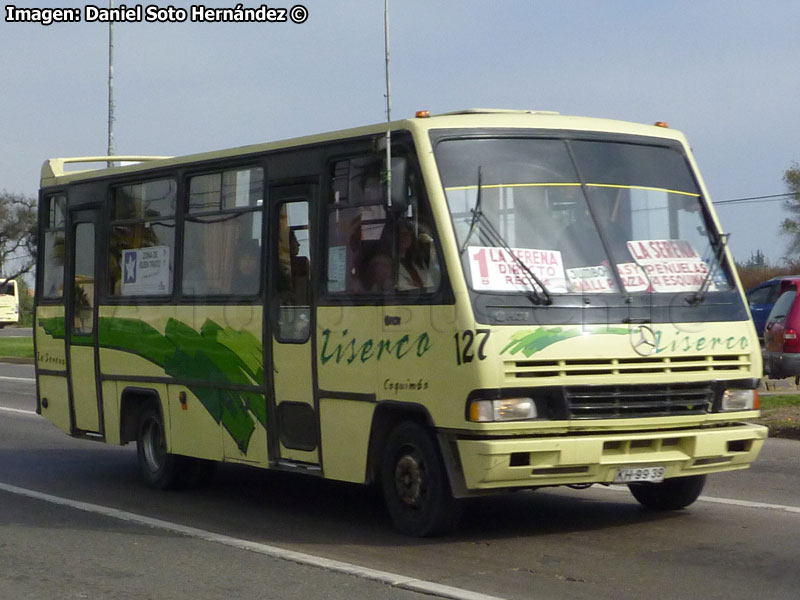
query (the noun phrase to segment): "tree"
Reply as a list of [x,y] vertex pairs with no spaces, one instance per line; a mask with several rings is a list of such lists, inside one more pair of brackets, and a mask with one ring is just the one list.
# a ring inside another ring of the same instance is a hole
[[764,269],[768,267],[768,263],[763,253],[759,248],[753,253],[751,253],[751,256],[748,260],[744,265],[746,268],[757,269]]
[[772,265],[761,250],[757,249],[745,263],[736,263],[736,267],[742,284],[745,289],[750,289],[774,277],[784,275],[792,274],[796,272],[795,266],[790,264],[778,265]]
[[789,192],[794,197],[785,201],[784,208],[793,216],[785,219],[781,224],[781,232],[791,237],[790,238],[788,252],[788,258],[795,262],[800,249],[800,164],[796,162],[784,173],[784,182],[787,186]]
[[36,198],[22,194],[8,192],[4,190],[0,193],[0,275],[0,283],[16,278],[30,271],[35,266],[36,252],[36,244],[37,202]]
[[33,320],[33,297],[27,284],[21,276],[17,279],[19,295],[19,325],[23,327],[31,327]]

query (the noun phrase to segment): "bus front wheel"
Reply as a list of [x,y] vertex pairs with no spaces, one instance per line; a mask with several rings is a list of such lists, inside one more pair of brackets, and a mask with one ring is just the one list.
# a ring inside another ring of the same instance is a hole
[[434,440],[425,428],[414,422],[406,421],[399,424],[391,433],[386,443],[381,462],[380,477],[385,503],[395,528],[406,535],[425,536],[444,533],[454,528],[460,515],[458,504],[452,497],[443,462]]
[[659,483],[632,483],[628,485],[631,492],[638,502],[647,508],[657,510],[678,510],[689,506],[700,496],[706,481],[706,475],[691,476],[668,479]]

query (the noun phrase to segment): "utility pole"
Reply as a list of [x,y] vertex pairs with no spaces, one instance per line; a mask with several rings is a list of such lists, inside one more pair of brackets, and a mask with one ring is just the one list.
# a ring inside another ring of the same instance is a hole
[[385,65],[386,91],[386,108],[387,120],[386,143],[386,174],[387,200],[388,206],[392,206],[391,187],[391,133],[389,124],[391,121],[391,96],[390,73],[389,31],[389,0],[385,0]]
[[[109,26],[108,61],[108,129],[107,152],[107,156],[114,156],[114,136],[113,132],[114,116],[114,101],[113,88],[114,80],[113,61],[114,39],[113,40],[114,28],[113,19],[109,19]],[[113,0],[109,0],[109,8],[113,10],[114,4]],[[113,161],[109,161],[108,166],[110,167],[114,166]]]

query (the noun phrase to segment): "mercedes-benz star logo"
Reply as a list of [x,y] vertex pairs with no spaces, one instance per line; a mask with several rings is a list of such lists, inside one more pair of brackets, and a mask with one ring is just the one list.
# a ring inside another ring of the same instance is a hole
[[631,345],[635,352],[641,356],[649,356],[655,352],[657,340],[655,332],[648,326],[640,325],[630,330],[629,338]]

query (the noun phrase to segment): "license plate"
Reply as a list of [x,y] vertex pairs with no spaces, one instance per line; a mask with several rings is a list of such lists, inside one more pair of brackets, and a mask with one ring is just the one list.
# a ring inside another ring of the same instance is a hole
[[664,466],[651,466],[649,467],[623,468],[618,469],[614,478],[614,483],[647,482],[663,482],[666,469]]

